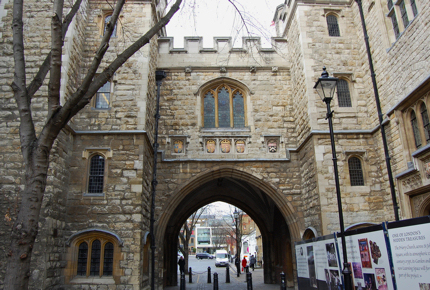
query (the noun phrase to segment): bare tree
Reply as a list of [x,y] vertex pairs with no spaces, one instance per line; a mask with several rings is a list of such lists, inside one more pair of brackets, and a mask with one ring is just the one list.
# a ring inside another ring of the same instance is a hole
[[[191,215],[183,225],[181,230],[179,234],[179,237],[183,246],[183,248],[179,247],[179,249],[183,255],[185,260],[185,273],[188,273],[188,264],[189,250],[188,252],[189,243],[192,233],[196,225],[202,214],[206,213],[211,205],[207,205],[199,209]],[[195,242],[197,242],[196,239]]]
[[[11,85],[19,112],[21,150],[25,166],[25,180],[24,189],[21,193],[21,202],[16,220],[12,228],[10,247],[7,256],[7,269],[4,282],[4,289],[28,289],[30,264],[33,246],[38,232],[39,217],[47,180],[50,152],[56,139],[69,120],[87,105],[95,94],[132,55],[148,43],[153,36],[165,26],[179,9],[182,0],[176,0],[166,15],[160,19],[143,35],[116,57],[100,74],[96,74],[108,48],[113,31],[126,0],[117,0],[111,20],[97,50],[94,55],[91,65],[83,80],[63,105],[60,104],[60,81],[61,77],[63,40],[70,24],[80,7],[82,0],[76,0],[68,14],[63,18],[64,0],[54,0],[52,5],[51,32],[51,44],[50,51],[41,65],[38,72],[28,86],[27,81],[31,75],[26,71],[27,65],[25,58],[24,39],[24,25],[23,18],[24,0],[15,0],[13,7],[13,21],[12,26],[13,34],[14,80]],[[47,96],[48,112],[43,127],[40,131],[36,130],[31,108],[32,99],[41,86],[50,71]]]
[[243,234],[242,231],[242,221],[244,214],[246,213],[241,210],[235,207],[231,206],[230,207],[229,219],[224,219],[222,220],[224,224],[224,232],[227,238],[228,235],[230,237],[229,238],[235,241],[236,245],[236,252],[240,257],[241,247],[241,242]]
[[216,219],[212,221],[210,225],[212,229],[212,244],[214,245],[215,249],[221,249],[227,245],[227,236],[230,236],[231,231],[230,230],[230,226],[228,226],[226,221],[223,219]]

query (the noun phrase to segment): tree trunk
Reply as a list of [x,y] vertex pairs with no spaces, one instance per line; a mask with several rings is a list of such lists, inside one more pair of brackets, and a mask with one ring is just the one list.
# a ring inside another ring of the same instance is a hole
[[31,147],[30,160],[31,163],[26,164],[25,187],[21,195],[22,197],[19,213],[12,229],[10,247],[7,253],[8,262],[4,284],[4,290],[18,290],[27,289],[30,275],[30,266],[32,251],[38,231],[38,225],[43,196],[45,190],[49,160],[49,149],[44,150],[39,146],[35,147]]

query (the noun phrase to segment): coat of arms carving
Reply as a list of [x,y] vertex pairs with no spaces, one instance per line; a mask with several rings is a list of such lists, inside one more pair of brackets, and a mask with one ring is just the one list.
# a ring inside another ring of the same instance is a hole
[[174,153],[175,153],[179,154],[184,152],[184,142],[181,140],[175,140],[174,143],[173,147],[174,151]]
[[241,140],[237,140],[239,141],[236,141],[235,146],[236,144],[236,153],[244,153],[245,151],[245,141]]
[[272,140],[269,140],[267,144],[268,144],[268,149],[269,153],[276,153],[278,151],[278,147],[277,140],[270,139]]
[[231,141],[227,139],[225,139],[221,141],[221,152],[224,153],[230,153],[231,149]]
[[211,139],[206,141],[206,152],[209,153],[214,153],[216,148],[216,141]]

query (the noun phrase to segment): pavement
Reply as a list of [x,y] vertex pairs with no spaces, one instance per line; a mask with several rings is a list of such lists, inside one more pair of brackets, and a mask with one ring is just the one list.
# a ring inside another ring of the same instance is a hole
[[[192,278],[192,283],[189,283],[189,276],[187,273],[185,276],[185,289],[210,290],[214,289],[214,282],[213,280],[215,271],[218,275],[218,289],[221,290],[228,289],[243,290],[247,289],[246,277],[246,273],[241,273],[239,278],[237,275],[236,268],[231,265],[229,269],[230,275],[230,283],[226,283],[226,268],[217,268],[211,269],[211,284],[207,283],[208,274],[207,271],[198,273],[193,273]],[[256,268],[253,272],[251,269],[252,277],[252,290],[279,290],[281,285],[275,284],[264,284],[264,277],[263,279],[264,272],[262,268]],[[178,286],[165,287],[164,289],[169,290],[175,290],[180,289],[180,275],[178,275]]]

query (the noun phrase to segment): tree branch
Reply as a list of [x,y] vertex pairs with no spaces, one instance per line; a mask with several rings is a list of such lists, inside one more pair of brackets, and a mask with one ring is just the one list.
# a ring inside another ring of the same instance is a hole
[[32,118],[31,113],[30,100],[27,93],[26,86],[26,75],[24,51],[23,30],[23,23],[22,19],[23,15],[23,0],[14,0],[13,13],[13,22],[12,26],[13,32],[13,45],[14,67],[15,72],[14,76],[14,80],[11,86],[14,92],[14,97],[17,103],[21,121],[20,124],[20,130],[21,150],[23,154],[24,162],[28,165],[30,157],[29,148],[36,138],[36,135]]
[[51,21],[51,61],[50,78],[48,88],[48,119],[52,115],[53,111],[57,109],[60,105],[60,92],[61,76],[61,72],[62,60],[61,62],[63,41],[62,32],[62,23],[61,23],[64,1],[62,0],[55,0],[54,4],[52,20]]
[[[42,142],[47,141],[52,144],[59,133],[69,120],[88,104],[99,88],[103,86],[112,77],[116,70],[124,64],[132,55],[149,42],[152,37],[164,26],[169,22],[171,18],[179,9],[182,0],[177,0],[166,15],[140,38],[131,45],[112,62],[101,74],[94,78],[97,69],[108,47],[108,43],[104,42],[109,39],[114,27],[110,26],[110,35],[104,37],[98,51],[95,56],[92,64],[82,84],[63,106],[61,107],[50,117],[42,130],[39,138]],[[117,1],[117,5],[111,19],[112,22],[118,19],[119,12],[124,4],[125,0]]]
[[[50,69],[51,59],[51,51],[46,57],[44,61],[40,67],[38,72],[30,84],[27,88],[29,98],[32,98],[41,86],[46,76]],[[80,7],[82,0],[77,0],[74,4],[71,10],[67,15],[63,21],[62,30],[62,39],[64,40],[66,34],[69,26]]]
[[176,0],[175,4],[174,4],[166,15],[140,38],[119,55],[103,72],[96,77],[87,90],[82,87],[81,88],[85,93],[84,97],[73,96],[68,103],[64,106],[64,110],[62,110],[61,114],[70,113],[70,118],[73,116],[89,103],[91,99],[100,87],[104,85],[108,81],[109,81],[118,68],[122,66],[132,55],[145,45],[149,43],[150,39],[163,27],[168,24],[171,18],[179,9],[182,0]]

